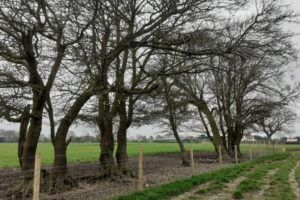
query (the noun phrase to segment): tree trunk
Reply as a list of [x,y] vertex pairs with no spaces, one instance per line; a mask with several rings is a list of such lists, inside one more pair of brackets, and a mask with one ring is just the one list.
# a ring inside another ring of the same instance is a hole
[[197,107],[200,112],[203,112],[208,120],[213,136],[213,144],[215,147],[215,149],[218,149],[219,146],[221,146],[222,153],[224,158],[227,158],[228,156],[228,154],[225,147],[224,147],[222,139],[219,133],[218,127],[213,115],[212,114],[208,107],[207,107],[206,103],[201,101],[196,104]]
[[267,134],[267,143],[270,144],[271,144],[272,139],[272,135],[271,134]]
[[27,131],[30,119],[30,106],[27,106],[24,110],[21,117],[21,121],[19,133],[18,150],[18,155],[20,167],[22,168],[22,159],[24,146],[25,140],[26,142]]
[[182,165],[186,166],[190,166],[190,162],[188,160],[188,154],[187,154],[183,143],[182,140],[181,140],[177,130],[177,127],[175,123],[174,117],[170,116],[169,119],[170,124],[172,129],[172,131],[175,137],[177,142],[179,145],[182,158]]
[[122,122],[122,120],[121,119],[120,124],[117,134],[117,145],[116,158],[118,165],[119,171],[123,174],[127,175],[130,170],[128,164],[127,145],[127,124],[126,122]]
[[227,139],[228,145],[228,154],[233,158],[235,155],[235,147],[234,149],[235,143],[234,135],[232,131],[233,130],[228,130],[228,135]]
[[115,176],[116,172],[113,154],[114,150],[114,139],[112,129],[112,119],[107,119],[103,120],[100,120],[99,125],[101,134],[100,149],[101,149],[100,156],[99,160],[101,165],[103,168],[103,172],[105,177],[111,177]]
[[198,107],[198,112],[202,123],[205,129],[205,131],[207,135],[207,136],[212,144],[214,145],[215,152],[218,153],[218,148],[214,143],[213,137],[211,135],[208,127],[202,114],[202,112]]
[[64,140],[60,140],[56,138],[54,141],[54,151],[55,155],[53,167],[50,175],[46,182],[47,187],[45,188],[50,194],[53,193],[57,193],[61,191],[69,190],[79,185],[77,183],[72,177],[68,176],[67,159],[67,149],[68,143]]
[[33,102],[31,116],[30,123],[25,142],[24,141],[22,160],[22,168],[20,168],[24,171],[25,175],[25,183],[30,183],[33,177],[33,173],[32,172],[34,168],[35,158],[37,146],[42,127],[42,118],[43,110],[46,100],[46,96],[47,96],[45,92],[38,91],[34,91],[33,94]]
[[242,134],[240,132],[236,132],[230,131],[228,133],[228,152],[231,157],[234,158],[235,154],[235,147],[234,147],[236,144],[237,148],[238,156],[241,157],[242,155],[240,149],[240,143],[242,138]]
[[72,178],[67,175],[68,171],[67,164],[67,148],[70,141],[66,141],[67,134],[71,125],[77,117],[81,109],[84,105],[90,98],[92,95],[88,90],[79,96],[71,107],[66,114],[62,119],[58,128],[55,136],[53,142],[55,155],[54,156],[53,171],[52,169],[49,188],[50,192],[55,192],[72,188],[78,185]]

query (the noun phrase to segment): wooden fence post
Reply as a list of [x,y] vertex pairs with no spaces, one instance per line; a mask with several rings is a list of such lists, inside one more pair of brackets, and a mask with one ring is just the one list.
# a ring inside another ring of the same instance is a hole
[[238,158],[237,145],[234,145],[235,157],[235,161],[237,165],[238,163]]
[[261,142],[259,140],[259,151],[261,157],[262,155]]
[[222,147],[223,146],[219,145],[219,162],[221,166],[222,164],[222,160],[223,162],[222,155]]
[[252,159],[252,146],[250,141],[249,143],[249,155],[251,161]]
[[193,174],[195,170],[194,165],[194,160],[193,149],[191,146],[190,151],[190,160],[191,164],[192,174]]
[[141,147],[140,146],[139,151],[138,167],[138,190],[143,190],[143,180],[144,182],[143,177],[143,148]]
[[35,161],[34,176],[33,194],[33,200],[39,200],[40,198],[40,186],[41,170],[41,159],[42,161],[41,155],[37,153],[35,157]]

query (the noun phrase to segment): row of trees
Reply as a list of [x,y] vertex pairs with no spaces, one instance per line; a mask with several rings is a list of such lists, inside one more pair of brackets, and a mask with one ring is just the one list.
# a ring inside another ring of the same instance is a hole
[[[157,123],[168,125],[176,138],[183,153],[185,149],[178,132],[182,128],[197,129],[201,126],[215,147],[221,145],[225,157],[233,156],[234,144],[238,146],[244,133],[251,128],[268,126],[265,122],[283,109],[288,109],[287,105],[297,97],[294,87],[287,87],[284,81],[291,61],[295,59],[295,51],[290,40],[293,35],[282,30],[282,23],[293,20],[295,16],[281,1],[263,0],[259,1],[231,0],[170,0],[166,1],[152,0],[130,0],[126,1],[108,0],[55,0],[51,1],[41,0],[0,1],[0,92],[0,116],[7,121],[20,123],[19,140],[19,156],[21,169],[26,173],[34,168],[34,159],[43,121],[48,120],[51,128],[51,140],[54,147],[55,160],[48,181],[50,190],[71,187],[77,184],[67,176],[67,146],[72,141],[66,137],[70,126],[75,123],[83,123],[98,126],[100,133],[100,164],[106,177],[126,175],[130,172],[127,162],[127,131],[129,127]],[[114,154],[114,132],[117,136],[117,150]],[[30,177],[24,183],[30,185]],[[183,155],[184,165],[188,163]]]

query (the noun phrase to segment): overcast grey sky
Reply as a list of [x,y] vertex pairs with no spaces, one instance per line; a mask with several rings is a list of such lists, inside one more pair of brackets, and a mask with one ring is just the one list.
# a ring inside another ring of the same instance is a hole
[[[136,128],[131,128],[128,132],[128,137],[132,137],[137,134],[141,134],[149,136],[150,135],[162,131],[159,127],[149,126],[142,126],[144,127]],[[294,41],[295,45],[299,52],[300,52],[300,22],[299,24],[289,24],[283,27],[286,29],[295,33],[299,34],[293,38],[293,43]],[[95,134],[95,129],[92,129],[88,127],[82,126],[74,126],[70,129],[73,130],[78,134],[82,135],[86,135],[87,133],[91,134]],[[283,0],[283,2],[290,4],[292,9],[296,12],[300,14],[300,0]],[[295,107],[295,109],[298,115],[298,119],[295,124],[295,134],[300,135],[300,100]],[[18,130],[18,125],[5,122],[1,122],[3,123],[0,123],[0,130],[1,128],[5,129],[9,129]],[[298,67],[298,63],[300,64],[299,60],[297,63],[293,63],[292,65],[295,69],[294,75],[295,77],[295,81],[300,82],[300,68]],[[42,134],[49,135],[49,127],[47,126],[43,126]],[[299,57],[300,60],[300,53],[298,53]],[[300,21],[300,17],[298,20]]]

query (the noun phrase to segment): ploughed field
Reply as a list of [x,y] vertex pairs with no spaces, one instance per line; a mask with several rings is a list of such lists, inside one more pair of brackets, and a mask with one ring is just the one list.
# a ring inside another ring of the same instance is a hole
[[142,200],[159,199],[182,200],[213,200],[248,199],[271,200],[296,200],[300,199],[300,152],[295,148],[288,152],[271,154],[258,158],[249,162],[245,162],[237,165],[223,168],[219,170],[199,175],[197,175],[187,179],[178,181],[161,186],[118,198],[120,200],[130,200],[135,199]]
[[[67,155],[68,153],[68,163],[80,163],[93,162],[98,161],[100,149],[99,144],[95,143],[71,143],[68,148]],[[179,152],[179,147],[177,143],[128,143],[128,153],[130,157],[137,156],[139,147],[143,147],[144,154],[152,155],[156,154],[160,154],[171,153]],[[0,143],[0,168],[9,168],[18,167],[17,148],[17,144],[11,143]],[[53,162],[53,152],[54,152],[52,144],[48,143],[39,143],[38,146],[38,152],[42,155],[43,159],[42,161],[44,165],[51,165]],[[214,151],[212,144],[204,142],[205,143],[186,143],[185,146],[187,150],[192,147],[195,152],[209,153]],[[247,154],[249,151],[249,144],[241,144],[241,152]],[[273,145],[269,146],[268,150],[266,145],[261,145],[261,151],[266,154],[266,151],[272,151]],[[252,144],[252,149],[254,154],[259,152],[259,144]],[[275,146],[275,148],[282,148],[282,145]],[[291,146],[288,148],[293,148],[298,146]]]

